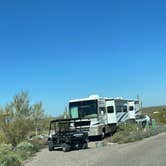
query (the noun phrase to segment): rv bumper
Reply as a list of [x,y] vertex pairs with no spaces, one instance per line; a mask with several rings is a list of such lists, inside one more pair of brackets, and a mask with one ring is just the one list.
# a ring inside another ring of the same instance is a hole
[[103,130],[103,126],[97,126],[93,127],[90,127],[88,134],[90,136],[97,136],[101,135]]

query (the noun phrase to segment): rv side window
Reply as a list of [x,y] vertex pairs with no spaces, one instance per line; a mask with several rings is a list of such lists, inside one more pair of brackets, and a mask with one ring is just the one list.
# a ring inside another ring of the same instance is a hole
[[116,106],[116,112],[118,113],[119,112],[123,112],[123,107],[121,106]]
[[99,107],[99,110],[100,114],[105,114],[105,107]]
[[114,113],[114,107],[112,106],[108,106],[107,108],[107,112],[110,113]]
[[124,106],[123,108],[123,112],[127,112],[127,106]]
[[129,110],[132,111],[134,110],[134,107],[133,106],[129,106]]

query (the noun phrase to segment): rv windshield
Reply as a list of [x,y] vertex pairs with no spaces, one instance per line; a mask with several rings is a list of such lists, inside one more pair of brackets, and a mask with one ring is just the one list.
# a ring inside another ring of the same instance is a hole
[[97,118],[97,100],[87,100],[89,101],[85,101],[73,102],[69,103],[69,107],[71,118]]

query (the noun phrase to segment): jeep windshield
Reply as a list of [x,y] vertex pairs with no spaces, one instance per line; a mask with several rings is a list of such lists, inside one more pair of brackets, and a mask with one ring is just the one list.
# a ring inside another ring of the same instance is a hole
[[97,100],[90,100],[86,101],[72,102],[69,103],[69,109],[71,117],[72,118],[97,118],[98,114],[97,113]]

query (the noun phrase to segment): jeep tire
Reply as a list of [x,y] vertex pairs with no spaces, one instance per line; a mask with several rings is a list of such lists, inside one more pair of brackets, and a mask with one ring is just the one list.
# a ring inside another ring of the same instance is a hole
[[52,142],[48,142],[48,149],[49,151],[53,151],[54,149],[53,143]]
[[82,149],[87,149],[88,147],[88,143],[86,141],[84,144],[83,142]]
[[71,150],[71,146],[68,144],[64,143],[63,145],[62,143],[62,150],[65,152],[67,152]]

